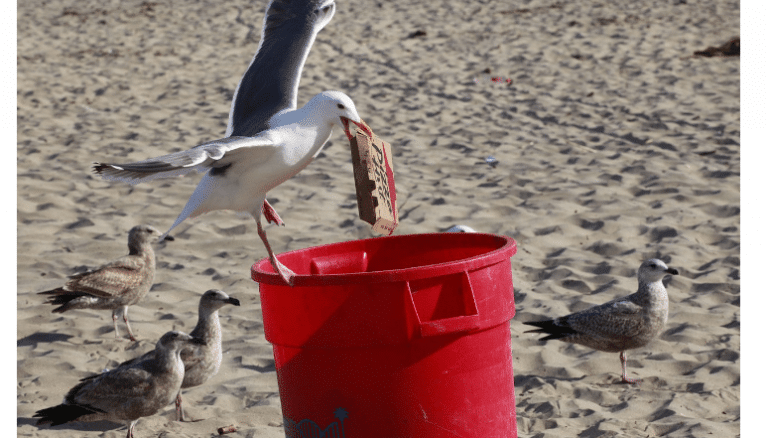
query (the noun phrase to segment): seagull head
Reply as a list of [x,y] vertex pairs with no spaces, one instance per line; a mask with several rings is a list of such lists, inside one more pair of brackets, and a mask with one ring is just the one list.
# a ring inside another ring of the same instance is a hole
[[640,283],[649,283],[659,281],[667,274],[675,275],[679,274],[678,270],[673,268],[669,268],[664,262],[658,259],[649,259],[642,263],[638,271],[638,279]]
[[317,95],[313,98],[311,103],[318,107],[323,114],[328,117],[329,122],[342,128],[350,140],[355,137],[350,131],[350,123],[356,125],[370,136],[374,136],[371,131],[362,121],[351,98],[341,92],[335,91],[325,91]]
[[151,226],[147,225],[136,225],[129,232],[128,245],[132,254],[140,251],[143,246],[150,242],[158,241],[155,239],[161,235],[161,234],[158,230]]
[[157,229],[149,225],[137,225],[132,228],[129,232],[129,238],[139,240],[146,240],[150,237],[155,236],[160,236],[161,234]]
[[204,344],[203,338],[195,338],[185,333],[178,331],[171,331],[166,333],[158,340],[157,345],[159,348],[171,351],[179,351],[190,344]]
[[201,309],[206,308],[213,310],[217,310],[227,304],[231,304],[235,306],[240,306],[240,301],[233,297],[231,297],[223,291],[214,289],[210,289],[201,296],[200,305]]

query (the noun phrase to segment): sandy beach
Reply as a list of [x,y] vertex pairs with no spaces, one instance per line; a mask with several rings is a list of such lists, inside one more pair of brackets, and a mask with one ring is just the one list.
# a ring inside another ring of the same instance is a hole
[[[299,106],[322,90],[341,90],[353,99],[362,118],[392,146],[400,223],[395,234],[436,233],[457,224],[514,238],[519,248],[512,262],[517,313],[511,322],[518,432],[520,437],[734,437],[740,435],[740,178],[740,57],[693,57],[693,53],[740,36],[739,1],[600,2],[406,1],[337,0],[336,15],[318,36],[305,65],[299,92]],[[55,315],[37,292],[62,286],[67,276],[125,255],[128,229],[141,223],[168,230],[201,178],[199,174],[136,185],[104,181],[90,173],[93,161],[129,162],[178,151],[224,136],[233,92],[258,46],[266,1],[51,1],[18,2],[17,169],[17,437],[124,437],[125,426],[109,422],[35,426],[34,412],[58,403],[80,379],[151,350],[161,335],[170,330],[191,331],[196,322],[199,296],[208,289],[223,289],[243,305],[221,309],[224,359],[219,373],[205,385],[184,391],[185,409],[197,422],[176,422],[174,407],[138,421],[136,436],[174,438],[211,437],[220,426],[237,425],[232,437],[284,437],[283,422],[272,348],[265,338],[257,284],[250,279],[250,265],[267,255],[250,216],[217,211],[184,222],[174,231],[175,241],[158,243],[156,282],[143,302],[131,307],[129,319],[139,342],[115,339],[109,310],[79,310]],[[656,256],[681,273],[667,280],[671,312],[665,332],[648,346],[628,352],[630,377],[642,379],[641,385],[619,385],[619,356],[561,342],[540,343],[521,322],[556,317],[636,291],[639,263]],[[266,228],[275,253],[374,236],[369,225],[358,218],[349,142],[337,129],[321,154],[304,171],[268,194],[287,226]]]

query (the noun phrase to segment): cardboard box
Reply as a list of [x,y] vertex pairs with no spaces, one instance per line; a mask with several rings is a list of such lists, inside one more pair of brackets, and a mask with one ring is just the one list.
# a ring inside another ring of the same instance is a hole
[[[379,234],[389,235],[393,233],[398,223],[398,216],[396,204],[396,193],[392,160],[391,146],[374,134],[371,138],[365,131],[356,126],[350,142],[359,216],[363,220],[372,224],[372,231]],[[372,132],[365,122],[361,122]]]

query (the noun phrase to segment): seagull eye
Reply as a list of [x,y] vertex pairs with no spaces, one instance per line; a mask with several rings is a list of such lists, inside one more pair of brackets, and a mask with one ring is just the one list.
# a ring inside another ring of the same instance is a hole
[[345,108],[345,106],[343,104],[339,103],[338,105],[337,103],[337,108],[344,110]]
[[330,6],[326,6],[322,8],[322,12],[325,13],[326,13],[330,10],[331,6],[329,5]]

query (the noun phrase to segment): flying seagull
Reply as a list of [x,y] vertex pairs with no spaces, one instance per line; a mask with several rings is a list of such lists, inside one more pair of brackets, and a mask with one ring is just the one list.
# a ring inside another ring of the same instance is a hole
[[129,164],[94,163],[93,171],[107,179],[136,183],[184,174],[196,170],[206,173],[180,215],[165,235],[186,218],[215,210],[230,210],[248,212],[256,219],[259,234],[267,250],[272,266],[288,284],[292,284],[293,273],[278,262],[269,244],[259,219],[263,214],[269,222],[282,223],[279,215],[266,201],[266,193],[303,169],[316,157],[329,137],[333,126],[341,126],[350,139],[349,122],[356,124],[366,131],[351,99],[340,92],[327,91],[314,96],[303,108],[297,108],[298,86],[303,66],[316,35],[331,19],[335,11],[334,0],[292,2],[281,0],[272,0],[267,7],[259,48],[235,92],[225,138],[205,143],[186,151]]
[[[331,20],[335,12],[335,0],[309,0],[304,2],[285,0],[270,0],[267,6],[262,28],[262,37],[256,52],[244,75],[238,84],[233,97],[225,137],[236,136],[252,136],[269,128],[269,121],[278,111],[297,109],[298,88],[304,64],[317,35]],[[263,213],[268,222],[284,225],[282,220],[265,198],[263,205]]]
[[230,137],[205,143],[188,150],[134,163],[117,165],[96,163],[93,170],[107,179],[136,183],[158,178],[188,173],[195,170],[207,172],[202,179],[179,216],[164,236],[188,217],[195,217],[203,213],[216,210],[232,210],[250,213],[256,222],[259,235],[267,250],[272,266],[288,285],[292,285],[294,273],[279,263],[272,250],[260,220],[264,203],[268,191],[290,178],[306,167],[320,151],[331,135],[334,126],[340,126],[350,138],[349,124],[353,123],[370,132],[362,122],[351,99],[343,93],[335,91],[326,91],[315,96],[302,108],[281,112],[270,118],[270,128],[252,137]]
[[621,382],[626,383],[634,383],[638,380],[628,378],[626,368],[626,350],[643,347],[660,334],[667,322],[669,305],[667,292],[662,282],[663,277],[667,274],[678,275],[678,270],[668,267],[662,260],[650,259],[641,264],[637,274],[639,286],[637,292],[585,310],[551,320],[523,323],[538,327],[525,333],[543,333],[548,335],[540,340],[545,341],[554,339],[583,345],[598,350],[608,352],[619,352],[622,369]]

